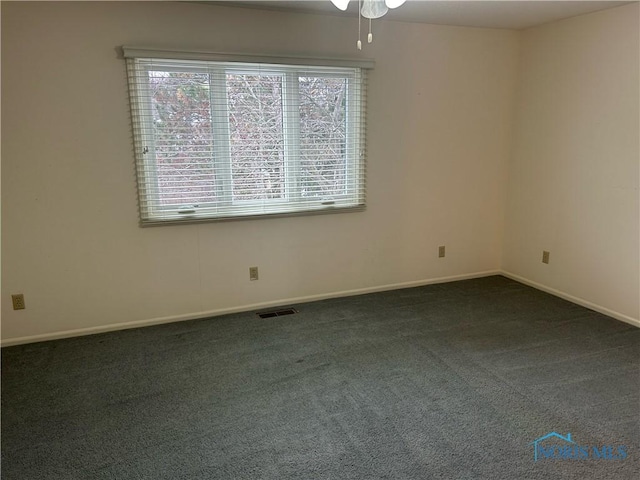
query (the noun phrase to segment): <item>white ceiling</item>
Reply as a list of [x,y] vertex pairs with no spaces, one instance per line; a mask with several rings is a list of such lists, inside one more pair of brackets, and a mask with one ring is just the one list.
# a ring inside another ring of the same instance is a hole
[[[520,29],[635,2],[623,1],[586,1],[580,0],[558,1],[535,0],[531,1],[510,0],[494,1],[475,0],[471,1],[465,0],[434,1],[429,0],[408,0],[405,4],[391,11],[383,18],[387,20],[476,27]],[[208,2],[214,4],[222,4],[245,7],[306,13],[356,16],[358,0],[351,0],[347,12],[341,12],[328,0],[262,1],[225,0]]]

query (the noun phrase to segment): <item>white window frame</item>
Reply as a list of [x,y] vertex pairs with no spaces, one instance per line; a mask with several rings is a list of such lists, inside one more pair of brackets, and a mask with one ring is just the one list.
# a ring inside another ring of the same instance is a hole
[[[138,185],[140,222],[142,226],[274,216],[362,211],[365,207],[366,70],[374,67],[371,60],[355,60],[235,55],[201,52],[162,51],[129,47],[122,47],[127,62]],[[213,134],[214,156],[213,167],[218,185],[213,186],[228,201],[199,205],[161,205],[156,178],[156,166],[150,96],[148,89],[149,72],[157,69],[154,63],[176,72],[180,70],[207,73],[219,82],[212,81],[210,91],[211,113],[225,119],[215,123],[217,128],[226,124],[226,129],[215,128]],[[281,76],[283,80],[282,87],[283,111],[290,114],[283,114],[284,166],[285,186],[283,199],[253,200],[231,200],[231,163],[229,151],[228,111],[226,93],[226,70],[231,69],[233,73],[241,73],[243,68],[245,63],[253,74],[257,65],[265,72]],[[304,76],[345,78],[347,82],[346,136],[347,140],[345,195],[334,195],[328,200],[315,197],[303,198],[299,181],[300,143],[300,122],[295,113],[299,104],[299,78]],[[223,175],[228,179],[219,183]]]

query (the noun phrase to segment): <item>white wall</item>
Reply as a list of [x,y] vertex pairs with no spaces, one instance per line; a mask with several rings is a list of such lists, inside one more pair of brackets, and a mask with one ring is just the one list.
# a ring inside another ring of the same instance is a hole
[[[370,79],[369,115],[368,210],[362,213],[147,228],[137,227],[135,182],[124,62],[117,57],[116,47],[130,45],[223,51],[355,57],[356,22],[340,16],[288,14],[189,3],[71,2],[2,2],[2,337],[7,344],[83,329],[112,328],[121,323],[178,318],[272,301],[499,270],[512,106],[517,68],[518,34],[512,31],[450,27],[378,21],[374,45],[366,45],[361,55],[375,59],[377,66]],[[27,310],[12,311],[10,294],[24,292]],[[260,266],[260,281],[248,282],[248,266]],[[447,259],[437,259],[437,245],[447,245]]]
[[[549,289],[574,297],[623,319],[639,322],[639,173],[640,151],[639,4],[635,3],[526,30],[522,34],[517,111],[513,149],[509,170],[508,194],[503,267],[505,271]],[[550,251],[550,265],[541,264],[542,250]]]

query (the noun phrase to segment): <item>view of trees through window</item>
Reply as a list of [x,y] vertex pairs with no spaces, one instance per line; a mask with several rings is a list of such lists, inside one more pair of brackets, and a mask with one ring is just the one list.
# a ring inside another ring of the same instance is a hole
[[[330,199],[345,192],[347,172],[347,78],[332,76],[294,76],[295,86],[287,84],[287,75],[283,73],[250,74],[227,72],[220,76],[199,72],[150,70],[148,74],[151,104],[157,192],[160,205],[191,205],[214,204],[225,199],[231,202],[285,200],[288,195],[312,199]],[[296,95],[294,102],[288,95]]]
[[346,173],[346,101],[347,83],[345,78],[299,77],[300,108],[300,124],[301,180],[302,197],[324,197],[342,193],[345,189]]
[[152,99],[155,157],[158,193],[162,204],[197,204],[216,201],[215,183],[216,178],[213,160],[213,127],[211,115],[208,74],[150,71],[149,76]]
[[255,75],[227,74],[226,79],[226,87],[228,107],[230,149],[233,195],[233,200],[278,199],[285,197],[285,162],[284,153],[282,75]]

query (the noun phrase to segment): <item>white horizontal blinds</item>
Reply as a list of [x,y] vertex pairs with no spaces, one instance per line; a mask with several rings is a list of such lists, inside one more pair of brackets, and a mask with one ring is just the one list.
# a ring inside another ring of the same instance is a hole
[[262,206],[274,201],[286,200],[285,178],[284,119],[286,112],[283,99],[285,78],[283,72],[266,70],[259,67],[247,68],[226,67],[226,91],[229,132],[229,149],[228,156],[231,166],[231,176],[229,180],[231,189],[232,203],[248,208],[249,204]]
[[363,207],[365,182],[364,158],[365,80],[360,68],[136,58],[127,60],[131,94],[142,223],[151,223],[323,211],[330,209]]
[[348,194],[348,165],[350,158],[348,139],[347,121],[349,98],[349,85],[354,76],[325,76],[308,72],[297,78],[299,90],[300,140],[300,181],[301,197],[308,199],[318,199],[328,201],[343,197]]
[[150,110],[149,122],[150,138],[153,149],[148,156],[151,160],[147,162],[147,168],[155,168],[157,187],[153,201],[158,203],[158,208],[169,207],[183,209],[202,204],[216,202],[219,196],[217,190],[211,187],[216,184],[216,170],[214,166],[214,143],[213,139],[214,121],[211,115],[211,93],[210,76],[209,72],[193,71],[167,71],[163,68],[157,69],[150,65],[147,70]]

